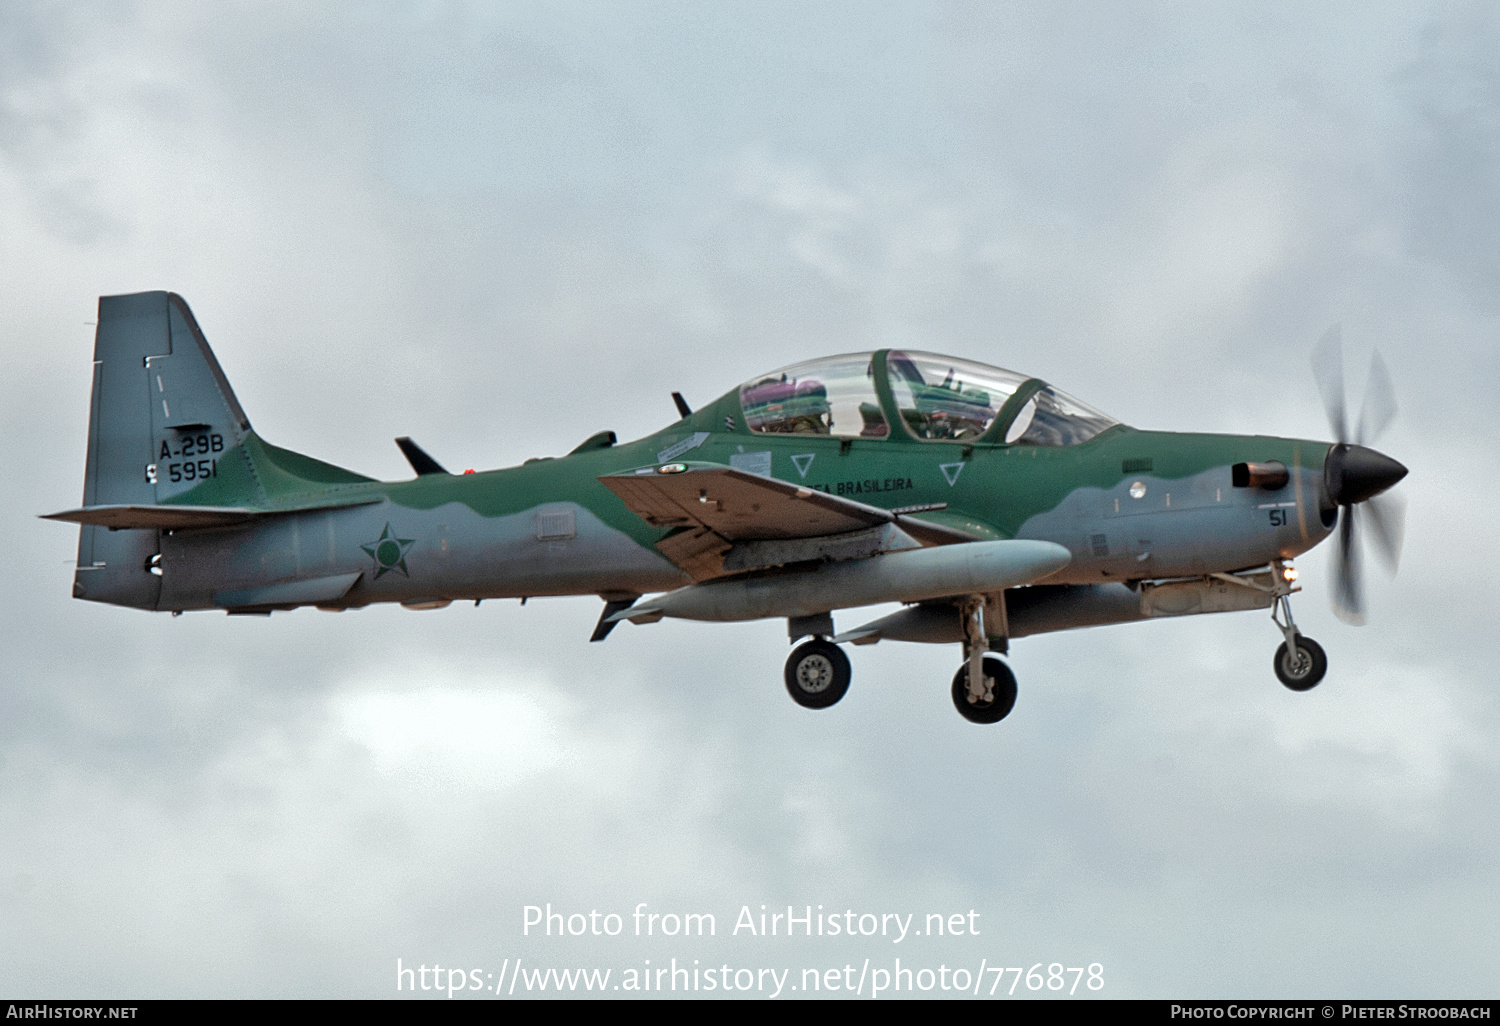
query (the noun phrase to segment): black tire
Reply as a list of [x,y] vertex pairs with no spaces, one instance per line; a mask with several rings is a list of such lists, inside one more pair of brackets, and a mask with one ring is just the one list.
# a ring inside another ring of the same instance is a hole
[[846,656],[838,646],[823,640],[812,640],[795,649],[785,664],[784,677],[787,691],[798,704],[806,708],[819,709],[830,707],[839,701],[847,692],[851,677],[850,665]]
[[960,667],[953,680],[952,689],[953,702],[959,713],[971,722],[986,724],[996,723],[1006,717],[1013,709],[1017,696],[1017,684],[1014,675],[1006,663],[997,658],[986,656],[983,661],[985,677],[994,678],[993,701],[970,702],[968,693],[969,665],[967,661]]
[[1322,680],[1327,670],[1327,657],[1320,645],[1311,639],[1300,635],[1296,637],[1298,654],[1296,658],[1292,657],[1285,641],[1277,648],[1274,659],[1274,667],[1276,675],[1283,685],[1292,691],[1303,692],[1312,689]]

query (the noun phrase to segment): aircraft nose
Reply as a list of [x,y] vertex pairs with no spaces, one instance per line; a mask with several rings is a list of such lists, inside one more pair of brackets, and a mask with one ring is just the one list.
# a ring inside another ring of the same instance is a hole
[[1331,448],[1325,461],[1324,476],[1325,488],[1329,498],[1335,505],[1349,505],[1362,502],[1390,488],[1408,474],[1407,468],[1395,460],[1370,448],[1355,444],[1337,444]]

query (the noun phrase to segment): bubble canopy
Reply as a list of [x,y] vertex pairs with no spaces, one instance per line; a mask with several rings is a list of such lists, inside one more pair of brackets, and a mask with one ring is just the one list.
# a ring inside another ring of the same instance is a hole
[[747,427],[758,434],[822,435],[843,438],[884,439],[910,437],[918,440],[1064,447],[1084,442],[1119,422],[1033,377],[971,361],[912,350],[884,350],[823,358],[792,365],[747,381],[738,392]]

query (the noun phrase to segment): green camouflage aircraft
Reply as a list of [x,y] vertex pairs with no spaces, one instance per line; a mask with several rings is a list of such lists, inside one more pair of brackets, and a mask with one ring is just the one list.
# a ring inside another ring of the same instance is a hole
[[[1337,441],[1142,431],[1127,427],[1041,380],[983,364],[915,351],[884,350],[814,360],[757,377],[695,412],[674,392],[681,419],[654,435],[624,444],[602,430],[565,455],[489,472],[451,474],[407,437],[396,439],[417,477],[384,483],[270,444],[256,435],[187,305],[177,294],[154,292],[100,298],[83,507],[49,516],[81,524],[74,596],[142,609],[263,614],[305,605],[337,611],[385,601],[430,610],[464,599],[595,594],[606,604],[591,640],[601,642],[621,619],[644,625],[668,617],[715,621],[785,618],[794,649],[783,674],[792,698],[810,709],[833,706],[849,687],[849,661],[839,646],[891,640],[962,644],[965,656],[950,689],[958,711],[972,722],[998,722],[1015,704],[1016,679],[1001,659],[1012,637],[1157,617],[1268,608],[1283,637],[1274,672],[1293,691],[1313,688],[1327,671],[1323,649],[1296,629],[1289,603],[1297,575],[1290,561],[1339,529],[1333,604],[1345,620],[1362,620],[1359,526],[1365,517],[1393,570],[1399,552],[1402,508],[1394,496],[1371,501],[1407,474],[1399,463],[1367,447],[1396,413],[1389,377],[1377,355],[1357,434],[1348,439],[1337,329],[1317,349],[1314,363]],[[893,601],[906,608],[839,634],[830,611]]]

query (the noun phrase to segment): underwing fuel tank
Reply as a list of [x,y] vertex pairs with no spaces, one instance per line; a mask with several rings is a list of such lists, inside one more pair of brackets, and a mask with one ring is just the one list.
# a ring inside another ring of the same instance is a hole
[[616,614],[612,619],[644,623],[667,617],[706,621],[735,621],[811,615],[836,609],[890,602],[914,602],[950,596],[991,593],[1041,580],[1067,565],[1071,555],[1065,547],[1046,541],[1016,539],[974,542],[894,552],[865,559],[752,577],[704,582],[683,587]]

